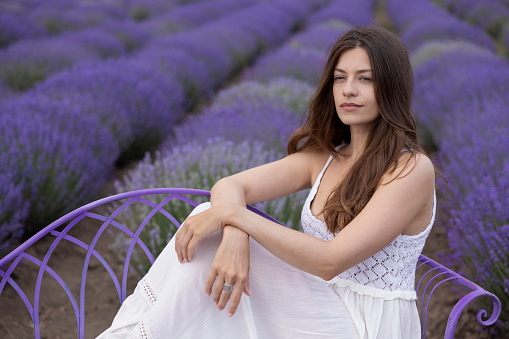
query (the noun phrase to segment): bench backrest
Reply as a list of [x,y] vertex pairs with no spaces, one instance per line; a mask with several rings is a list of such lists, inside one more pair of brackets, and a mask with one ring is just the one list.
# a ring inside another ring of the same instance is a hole
[[[1,297],[6,289],[11,288],[18,294],[25,305],[33,323],[35,339],[41,337],[40,322],[40,303],[43,277],[51,276],[65,292],[73,308],[79,338],[85,338],[85,289],[91,261],[99,262],[109,274],[115,287],[120,305],[127,296],[127,280],[133,273],[133,258],[144,254],[151,264],[155,258],[149,249],[150,245],[142,240],[142,232],[147,224],[158,218],[157,222],[161,222],[161,217],[178,228],[187,214],[174,212],[173,206],[189,211],[206,197],[210,196],[209,191],[181,188],[159,188],[127,192],[98,200],[76,209],[52,223],[0,260],[0,309],[4,307],[1,303]],[[491,325],[496,321],[501,311],[501,304],[497,297],[439,263],[421,255],[418,265],[418,304],[422,325],[422,337],[426,338],[426,330],[429,326],[428,321],[428,314],[433,308],[431,300],[436,289],[446,283],[451,283],[463,289],[463,296],[458,296],[459,300],[449,314],[445,331],[445,338],[453,338],[456,325],[461,314],[467,305],[483,295],[491,298],[493,305],[491,316],[486,320],[488,312],[483,309],[478,312],[477,319],[482,326]],[[52,269],[49,261],[58,246],[63,246],[78,246],[85,254],[79,291],[73,291],[57,272]],[[124,240],[128,239],[123,253],[121,272],[101,255],[98,243],[102,235],[113,229],[121,234]],[[21,287],[20,281],[16,277],[16,269],[24,260],[36,265],[37,273],[36,281],[27,288]],[[88,241],[84,241],[71,234],[72,230],[90,221],[97,223],[96,231]],[[32,244],[52,236],[48,249],[38,257],[30,251]],[[140,204],[144,211],[143,217],[132,217],[134,205],[140,212]],[[276,221],[264,213],[250,206],[250,209],[269,219]],[[135,225],[126,225],[125,220],[136,221]],[[439,321],[445,322],[446,318]]]

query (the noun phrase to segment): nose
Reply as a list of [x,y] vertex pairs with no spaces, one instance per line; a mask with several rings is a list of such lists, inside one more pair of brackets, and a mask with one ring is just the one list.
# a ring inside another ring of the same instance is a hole
[[353,97],[357,95],[358,93],[357,89],[355,85],[353,77],[346,80],[343,87],[343,95],[346,97]]

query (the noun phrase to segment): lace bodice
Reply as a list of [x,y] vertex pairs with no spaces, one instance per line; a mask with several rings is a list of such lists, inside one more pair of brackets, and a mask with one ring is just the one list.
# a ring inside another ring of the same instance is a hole
[[[415,277],[416,263],[425,243],[426,239],[430,232],[435,218],[436,202],[435,194],[432,219],[426,229],[417,235],[400,235],[382,250],[371,257],[337,276],[328,283],[347,285],[359,284],[365,286],[369,294],[382,295],[389,297],[396,297],[400,296],[411,299],[415,299]],[[326,224],[312,214],[310,206],[317,192],[322,176],[332,160],[331,156],[314,184],[305,202],[302,212],[301,220],[303,232],[328,241],[333,239],[335,235],[328,232]],[[391,291],[400,291],[399,295],[392,295]],[[384,294],[381,290],[389,292]]]

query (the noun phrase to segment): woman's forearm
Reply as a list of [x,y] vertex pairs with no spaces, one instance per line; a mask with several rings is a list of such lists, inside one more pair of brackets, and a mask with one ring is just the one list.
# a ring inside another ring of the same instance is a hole
[[277,257],[294,267],[327,280],[329,280],[336,275],[337,268],[332,257],[330,249],[330,242],[325,241],[309,235],[277,224],[257,214],[246,209],[238,209],[236,208],[228,217],[232,225],[241,229],[248,234],[262,246]]

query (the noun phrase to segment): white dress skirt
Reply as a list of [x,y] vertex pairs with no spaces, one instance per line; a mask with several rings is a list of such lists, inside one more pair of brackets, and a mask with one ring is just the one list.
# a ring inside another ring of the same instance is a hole
[[[221,230],[203,240],[198,246],[193,261],[186,263],[180,263],[175,252],[174,237],[156,260],[146,275],[138,284],[133,294],[126,299],[115,317],[111,327],[101,334],[98,338],[358,338],[359,334],[341,298],[319,278],[290,266],[273,255],[251,238],[250,271],[249,277],[251,296],[243,295],[236,313],[231,317],[227,317],[227,309],[219,312],[212,300],[205,292],[205,283],[222,236]],[[210,204],[201,204],[192,213],[197,213],[208,207]]]

